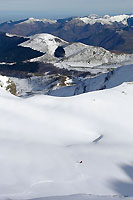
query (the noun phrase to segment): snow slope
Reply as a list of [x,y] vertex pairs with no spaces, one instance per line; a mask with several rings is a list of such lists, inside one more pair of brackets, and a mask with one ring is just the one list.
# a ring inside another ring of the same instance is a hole
[[72,96],[88,92],[93,91],[104,89],[107,89],[118,86],[125,82],[132,82],[133,80],[133,65],[126,65],[124,66],[114,68],[110,68],[110,71],[106,66],[104,67],[94,68],[89,71],[93,74],[90,74],[86,73],[86,75],[83,73],[67,75],[67,73],[61,76],[62,75],[56,74],[50,75],[46,74],[42,76],[36,76],[29,78],[22,79],[10,77],[8,84],[6,82],[6,87],[4,87],[5,82],[2,82],[2,78],[0,78],[2,86],[5,88],[8,86],[9,88],[9,83],[12,81],[16,87],[16,92],[18,96],[24,96],[36,94],[46,94],[54,96],[62,96],[66,97],[68,96]]
[[117,55],[119,54],[111,53],[111,52],[104,49],[105,48],[91,46],[82,44],[83,43],[74,43],[70,45],[65,47],[66,57],[64,60],[65,61],[79,63],[77,62],[86,63],[88,66],[92,67],[105,64],[120,63],[127,60],[133,59],[133,55],[121,54]]
[[54,55],[54,53],[55,49],[59,46],[62,46],[68,44],[67,42],[61,39],[50,34],[37,34],[32,36],[31,35],[30,40],[29,40],[21,44],[21,46],[28,47],[32,48],[33,49],[41,52],[51,54],[49,55]]
[[88,92],[95,91],[99,90],[112,88],[120,85],[125,82],[132,82],[133,80],[133,65],[129,65],[125,66],[119,67],[107,73],[101,73],[91,77],[87,77],[83,78],[79,76],[72,81],[72,86],[66,87],[58,87],[48,92],[49,95],[58,96],[71,96],[80,94]]
[[[25,199],[53,196],[61,196],[75,194],[107,195],[110,200],[112,195],[133,196],[133,181],[132,177],[133,167],[133,129],[132,116],[133,110],[132,106],[133,98],[133,83],[124,83],[123,85],[109,90],[100,91],[67,98],[60,98],[40,95],[25,99],[13,96],[1,89],[0,90],[0,121],[1,119],[0,131],[0,198],[5,199]],[[92,199],[98,199],[94,195]],[[120,198],[114,198],[115,200]]]
[[[99,196],[95,195],[79,194],[75,194],[77,195],[73,195],[57,196],[45,197],[37,198],[29,199],[32,200],[132,200],[132,197],[126,197],[114,195],[115,196]],[[4,200],[6,199],[0,198],[0,200]]]
[[107,196],[103,196],[87,195],[71,195],[69,196],[64,196],[50,197],[38,198],[35,200],[126,200],[124,199],[128,200],[132,200],[132,198],[125,198],[121,196],[112,196],[114,197]]
[[[74,68],[75,70],[84,71],[88,71],[87,68],[93,68],[93,67],[105,64],[109,65],[118,63],[121,64],[121,63],[129,61],[133,63],[133,54],[118,54],[112,53],[100,47],[95,47],[87,45],[80,43],[69,43],[61,39],[50,34],[36,34],[38,35],[31,36],[28,41],[25,42],[19,45],[26,47],[29,47],[35,50],[45,53],[43,56],[33,59],[31,59],[31,61],[35,61],[46,62],[55,63],[55,67],[56,66],[60,68],[65,68],[70,70]],[[54,57],[54,53],[56,49],[59,46],[63,46],[65,51],[65,56],[66,57],[57,59],[59,58]]]

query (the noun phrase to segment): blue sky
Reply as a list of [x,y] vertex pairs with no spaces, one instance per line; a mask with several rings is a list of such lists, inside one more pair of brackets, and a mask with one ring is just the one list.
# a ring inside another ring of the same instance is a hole
[[8,18],[9,19],[16,18],[35,17],[44,18],[42,17],[51,18],[56,18],[72,16],[83,16],[91,14],[97,14],[102,15],[107,14],[111,14],[113,15],[123,13],[132,13],[133,11],[133,0],[0,0],[0,20]]

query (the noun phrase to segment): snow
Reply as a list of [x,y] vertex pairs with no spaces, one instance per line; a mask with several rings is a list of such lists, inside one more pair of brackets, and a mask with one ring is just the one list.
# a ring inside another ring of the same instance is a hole
[[[98,66],[107,64],[108,65],[116,64],[122,65],[127,62],[129,62],[133,63],[133,54],[127,54],[121,53],[123,54],[118,54],[112,53],[104,49],[104,48],[87,45],[78,42],[76,43],[69,43],[61,39],[50,34],[36,34],[38,35],[31,36],[28,41],[25,42],[19,45],[26,47],[29,47],[33,49],[44,53],[44,55],[40,57],[29,60],[32,62],[38,61],[48,63],[54,63],[56,67],[69,69],[70,70],[75,69],[73,70],[82,71],[88,71],[87,67],[88,68],[98,67]],[[63,58],[57,58],[53,55],[55,51],[58,46],[63,46],[65,51],[65,57]]]
[[[118,87],[112,89],[84,94],[73,97],[62,98],[39,95],[24,99],[13,96],[1,89],[0,90],[0,118],[1,122],[0,129],[0,191],[0,198],[4,199],[26,199],[53,196],[60,196],[76,194],[90,194],[99,196],[92,196],[79,195],[76,199],[102,199],[107,195],[106,200],[113,199],[113,195],[119,195],[113,200],[120,199],[119,196],[133,196],[133,185],[132,181],[133,163],[132,155],[133,155],[133,131],[132,115],[133,111],[132,107],[133,97],[133,82],[125,83]],[[71,196],[67,199],[73,199]]]
[[70,45],[69,44],[66,48],[65,46],[66,57],[65,61],[66,60],[70,62],[84,62],[88,63],[93,66],[100,65],[107,63],[112,63],[119,62],[119,63],[129,59],[133,58],[133,55],[121,54],[117,55],[119,54],[112,53],[107,50],[103,49],[105,48],[91,46],[89,45],[85,45],[81,43],[74,43]]
[[112,196],[114,197],[106,196],[101,196],[89,195],[85,195],[81,194],[83,195],[78,195],[62,196],[52,197],[38,198],[35,200],[126,200],[124,199],[128,200],[132,200],[132,198],[126,198],[119,196]]
[[93,24],[97,23],[101,23],[103,25],[107,24],[108,25],[112,25],[114,22],[121,23],[124,25],[127,25],[127,19],[131,17],[133,17],[133,15],[127,15],[123,14],[123,15],[112,16],[106,15],[102,17],[100,17],[96,15],[90,15],[87,17],[83,17],[77,18],[83,21],[84,23],[93,25]]
[[64,82],[66,86],[68,86],[72,84],[72,79],[71,79],[67,77],[66,78],[65,82]]
[[95,91],[103,89],[109,89],[120,85],[125,82],[132,82],[133,80],[133,65],[129,65],[125,66],[119,67],[107,73],[101,73],[96,75],[90,76],[88,76],[84,78],[80,77],[80,76],[74,79],[71,85],[71,87],[66,87],[60,88],[62,87],[57,87],[54,89],[48,92],[49,95],[58,96],[71,96],[81,94],[87,92]]
[[[106,24],[109,25],[113,25],[114,22],[120,23],[124,25],[127,25],[127,19],[131,17],[133,17],[133,15],[132,14],[128,15],[124,14],[113,16],[106,15],[102,17],[95,14],[92,14],[86,17],[79,17],[71,19],[73,20],[77,19],[82,21],[87,24],[91,24],[92,25],[96,23],[100,23],[104,25]],[[19,23],[20,24],[29,24],[33,25],[39,22],[40,23],[42,23],[47,24],[45,23],[53,24],[57,23],[57,20],[43,19],[36,19],[32,17],[30,18],[29,18],[25,20],[24,21]],[[13,21],[8,21],[8,23],[11,23],[15,21]]]
[[29,47],[33,49],[41,52],[46,53],[53,55],[55,50],[58,46],[62,46],[68,43],[63,40],[50,34],[37,34],[32,36],[31,35],[30,40],[29,40],[19,45],[26,47]]
[[4,62],[0,62],[0,65],[13,65],[17,63],[10,63]]
[[57,22],[57,20],[43,19],[37,19],[30,17],[32,18],[29,18],[24,21],[18,24],[33,24],[37,22],[48,23],[53,24]]
[[6,33],[6,36],[9,37],[15,37],[13,36],[21,37],[14,34],[12,34]]
[[6,89],[8,85],[9,78],[5,76],[0,75],[0,87]]
[[133,80],[133,64],[129,64],[131,65],[117,66],[105,66],[90,68],[85,69],[89,71],[92,74],[87,74],[82,77],[82,73],[80,73],[75,76],[74,77],[72,72],[71,76],[64,75],[61,79],[61,75],[57,74],[50,75],[46,73],[42,76],[36,76],[29,78],[22,79],[10,77],[10,79],[16,86],[16,88],[18,96],[24,96],[36,94],[46,94],[54,96],[64,96],[64,97],[76,95],[81,94],[87,92],[94,91],[102,89],[107,89],[118,86],[125,82],[132,82]]

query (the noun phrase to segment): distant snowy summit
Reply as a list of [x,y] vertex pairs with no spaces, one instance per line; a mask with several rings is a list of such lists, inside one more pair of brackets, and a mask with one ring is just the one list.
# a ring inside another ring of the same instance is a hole
[[76,18],[82,20],[84,23],[93,25],[93,24],[97,23],[101,23],[102,25],[107,24],[111,25],[112,24],[116,22],[118,23],[122,23],[124,25],[128,25],[127,20],[129,19],[127,18],[132,18],[133,16],[133,15],[129,15],[123,14],[124,15],[119,15],[113,16],[105,15],[102,17],[101,17],[97,15],[89,15],[88,17],[84,17]]
[[48,23],[53,24],[57,22],[57,20],[43,19],[36,19],[32,17],[30,18],[29,18],[23,21],[24,22],[20,22],[21,24],[24,23],[33,24],[37,22]]
[[[127,23],[127,19],[133,17],[133,15],[125,15],[127,14],[113,16],[107,15],[105,15],[102,17],[95,14],[93,14],[86,17],[82,17],[74,18],[72,19],[79,19],[83,21],[84,23],[93,25],[93,24],[97,23],[101,23],[102,25],[107,24],[112,25],[110,24],[116,23],[114,22],[125,24],[123,25],[128,25]],[[31,23],[40,22],[54,24],[52,23],[57,23],[57,20],[43,19],[28,18],[28,19],[20,23]]]
[[[44,19],[46,18],[40,19],[38,19],[31,17],[23,20],[17,21],[18,24],[34,24],[38,22],[42,23],[46,23],[53,24],[58,23],[62,21],[67,22],[71,21],[75,19],[76,20],[80,20],[87,24],[93,25],[93,24],[97,23],[101,23],[102,25],[106,24],[110,25],[116,22],[119,23],[123,23],[121,24],[127,25],[127,21],[128,19],[133,17],[133,14],[128,15],[126,14],[119,15],[113,16],[107,15],[101,16],[94,14],[89,15],[84,17],[74,17],[66,19],[58,20]],[[5,22],[9,24],[13,23],[15,23],[17,22],[11,20],[9,21]]]

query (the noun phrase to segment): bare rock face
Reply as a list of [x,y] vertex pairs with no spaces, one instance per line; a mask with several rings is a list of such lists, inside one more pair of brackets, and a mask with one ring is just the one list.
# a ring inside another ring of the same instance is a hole
[[63,58],[65,55],[65,51],[63,47],[61,46],[59,46],[55,51],[54,56],[58,58]]
[[132,17],[127,20],[127,21],[130,28],[133,28],[133,17]]

